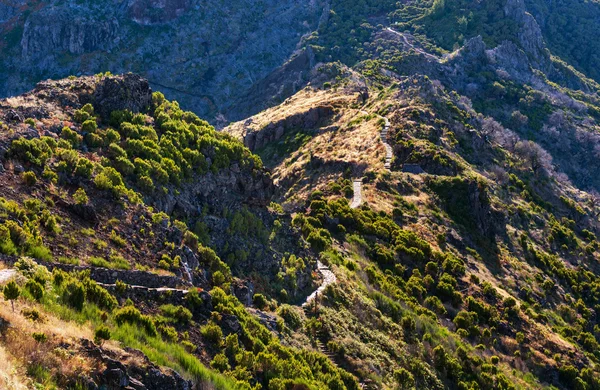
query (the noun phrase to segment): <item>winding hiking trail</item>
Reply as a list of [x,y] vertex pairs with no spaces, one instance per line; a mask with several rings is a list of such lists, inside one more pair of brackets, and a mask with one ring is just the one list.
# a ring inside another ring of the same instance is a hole
[[362,196],[362,179],[355,179],[353,182],[353,199],[350,206],[353,209],[358,207],[361,205],[363,201]]
[[428,59],[435,61],[439,61],[439,58],[431,54],[416,46],[408,40],[408,39],[405,34],[399,32],[389,27],[388,26],[385,30],[394,34],[400,37],[405,45],[411,49],[422,55]]
[[311,294],[307,297],[305,301],[302,305],[302,307],[306,307],[319,295],[324,291],[326,287],[336,282],[337,280],[336,275],[330,270],[331,269],[319,261],[317,261],[317,271],[322,274],[323,280],[320,286]]
[[388,142],[388,134],[390,127],[390,122],[387,117],[379,116],[385,120],[384,127],[380,135],[386,151],[385,161],[384,166],[387,170],[391,170],[391,163],[393,155],[393,150],[391,146]]

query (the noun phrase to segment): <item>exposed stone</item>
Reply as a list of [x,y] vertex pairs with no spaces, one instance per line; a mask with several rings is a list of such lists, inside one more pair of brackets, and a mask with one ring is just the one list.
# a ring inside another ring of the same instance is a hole
[[12,110],[8,110],[5,115],[4,118],[6,121],[19,122],[23,122],[23,118],[14,110],[10,109]]
[[[105,350],[86,339],[81,339],[80,344],[83,351],[86,355],[105,365],[106,369],[86,379],[88,383],[87,388],[94,389],[117,390],[121,389],[146,390],[192,390],[192,383],[184,379],[176,372],[170,369],[162,370],[151,362],[143,353],[135,349],[127,348],[120,352],[110,349]],[[127,361],[124,365],[118,360]]]
[[25,23],[21,44],[23,59],[30,60],[44,58],[47,53],[61,53],[65,52],[75,55],[92,52],[98,50],[108,50],[113,46],[119,30],[119,22],[113,18],[94,18],[90,15],[74,14],[67,9],[56,7],[48,7],[38,12],[32,13]]
[[116,387],[124,387],[128,386],[129,382],[126,372],[119,369],[106,369],[102,374],[105,384],[109,386]]
[[127,74],[119,77],[108,77],[103,79],[97,86],[93,96],[93,104],[97,112],[103,119],[108,120],[111,112],[118,110],[129,110],[133,112],[137,112],[144,111],[151,104],[152,98],[152,93],[148,81],[138,75],[132,74]]
[[234,333],[239,333],[242,329],[241,325],[237,316],[227,314],[223,314],[221,318],[220,325],[226,335]]
[[90,277],[97,282],[105,284],[115,284],[117,279],[127,284],[155,288],[165,287],[174,288],[182,286],[189,286],[189,282],[175,276],[159,275],[150,272],[135,270],[114,270],[97,267],[92,267],[76,266],[67,264],[39,262],[50,270],[57,268],[68,272],[77,271],[90,270]]
[[167,23],[180,16],[189,9],[191,1],[189,0],[131,0],[128,5],[128,12],[132,20],[139,24],[144,25],[159,24]]
[[252,301],[254,293],[254,286],[252,282],[248,281],[236,280],[232,287],[234,294],[243,305],[248,306],[252,306]]
[[272,123],[257,131],[248,131],[244,137],[244,144],[251,150],[255,150],[264,146],[270,142],[278,140],[282,137],[287,130],[300,128],[306,130],[316,130],[317,125],[330,119],[335,113],[334,107],[328,105],[324,105],[310,108],[306,111],[289,116],[275,123]]

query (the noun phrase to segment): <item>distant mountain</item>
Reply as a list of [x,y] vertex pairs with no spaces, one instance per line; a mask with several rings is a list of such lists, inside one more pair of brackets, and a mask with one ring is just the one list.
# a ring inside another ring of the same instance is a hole
[[48,2],[11,0],[0,3],[0,46],[3,55],[0,61],[0,76],[4,81],[0,86],[0,96],[19,94],[31,89],[36,82],[49,78],[62,78],[71,75],[87,75],[109,71],[114,73],[137,72],[147,77],[153,86],[162,89],[170,98],[176,98],[188,109],[192,109],[199,114],[213,117],[220,112],[227,113],[234,99],[286,61],[296,49],[303,36],[316,29],[323,12],[323,4],[319,1],[235,1],[216,4],[190,0],[171,0],[165,1],[147,0],[99,2],[89,1],[54,1]]

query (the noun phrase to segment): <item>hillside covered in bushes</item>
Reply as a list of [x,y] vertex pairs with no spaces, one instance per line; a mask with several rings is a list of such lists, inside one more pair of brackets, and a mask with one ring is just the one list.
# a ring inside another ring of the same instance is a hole
[[[133,1],[114,9],[88,2],[0,2],[1,47],[13,57],[0,59],[0,74],[12,74],[8,88],[24,88],[38,74],[15,73],[51,61],[50,73],[103,71],[95,75],[41,81],[30,91],[0,101],[0,388],[29,389],[377,389],[600,389],[600,175],[600,86],[594,66],[598,48],[589,39],[598,27],[598,2],[514,0],[490,1],[339,1],[302,3],[229,4],[218,10],[193,1]],[[145,75],[103,73],[119,62],[118,71],[139,71]],[[74,15],[74,30],[60,27]],[[183,96],[182,105],[164,96]],[[164,73],[169,85],[155,82]]]

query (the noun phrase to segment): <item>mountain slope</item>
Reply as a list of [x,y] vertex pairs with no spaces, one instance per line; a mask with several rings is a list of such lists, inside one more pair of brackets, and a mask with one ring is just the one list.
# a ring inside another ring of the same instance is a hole
[[[552,156],[529,138],[537,139],[546,146],[551,117],[569,115],[571,127],[595,152],[595,95],[579,93],[541,79],[526,54],[508,43],[487,51],[483,42],[475,39],[444,59],[425,51],[411,35],[388,29],[377,35],[371,59],[358,65],[355,71],[316,69],[307,87],[278,106],[225,128],[260,155],[282,189],[278,192],[284,209],[297,214],[294,221],[314,248],[321,250],[321,261],[331,263],[340,283],[327,289],[316,317],[320,331],[314,336],[338,364],[354,373],[372,388],[528,388],[597,386],[595,320],[598,259],[598,196],[578,189],[578,175],[593,176],[581,162],[583,150],[576,155],[562,154],[550,146],[560,164],[552,164]],[[515,93],[534,98],[518,100],[525,123],[503,117],[515,103],[486,88],[502,89],[507,81]],[[362,179],[362,207],[350,209],[353,179]],[[385,141],[393,146],[391,172],[385,169]],[[385,139],[378,138],[388,119],[391,125]],[[504,81],[488,76],[506,74]]]
[[[150,389],[202,387],[211,383],[218,389],[267,385],[290,386],[301,382],[318,389],[331,382],[346,388],[358,388],[354,378],[314,351],[286,348],[271,331],[284,331],[274,319],[261,324],[242,304],[256,302],[261,308],[273,305],[260,292],[293,302],[304,300],[312,287],[311,272],[316,262],[277,205],[270,205],[272,183],[259,158],[226,134],[216,132],[209,124],[150,90],[147,80],[130,74],[122,76],[100,76],[40,83],[32,93],[0,101],[2,159],[0,211],[0,251],[4,266],[12,271],[3,284],[15,277],[22,294],[5,293],[2,319],[21,337],[31,341],[31,349],[19,350],[13,338],[3,339],[6,352],[25,382],[50,387],[73,388],[87,382],[114,388],[138,381]],[[55,365],[53,348],[61,344],[74,355],[102,357],[64,367]],[[81,330],[62,335],[37,323],[53,319],[80,324]],[[115,338],[117,351],[102,350],[103,339]],[[159,374],[157,364],[178,370],[182,374]],[[234,366],[227,379],[212,370],[227,371]],[[133,361],[132,365],[120,366],[110,360]],[[35,347],[44,345],[43,356],[35,355]],[[30,316],[34,332],[26,328]],[[97,347],[90,342],[92,330]]]
[[[0,251],[5,270],[0,273],[0,283],[16,280],[6,288],[0,314],[32,347],[23,353],[9,336],[0,341],[8,362],[4,377],[16,383],[63,387],[91,381],[100,387],[117,378],[152,386],[144,367],[189,387],[296,389],[600,389],[599,353],[600,268],[599,87],[593,72],[594,44],[580,53],[563,39],[593,31],[596,2],[471,1],[333,1],[325,3],[280,3],[279,19],[261,4],[237,9],[229,23],[221,8],[184,1],[168,3],[127,2],[109,9],[114,18],[89,17],[91,10],[106,16],[108,7],[88,2],[20,5],[40,8],[28,16],[5,1],[2,16],[14,26],[41,18],[38,33],[55,28],[44,15],[83,13],[82,22],[95,24],[93,40],[83,31],[73,60],[59,54],[70,46],[43,36],[25,42],[26,53],[49,51],[73,66],[81,59],[99,57],[113,24],[129,20],[122,39],[130,39],[143,29],[164,54],[191,50],[168,36],[193,30],[195,24],[179,26],[204,11],[210,18],[211,38],[223,43],[214,82],[197,88],[223,100],[213,112],[221,132],[156,91],[139,75],[101,75],[42,82],[30,93],[0,101]],[[186,86],[194,76],[175,57],[159,64]],[[63,336],[71,356],[81,356],[82,362],[59,366],[52,362]],[[65,335],[35,321],[40,316],[78,328]],[[285,40],[274,58],[260,54],[273,38]],[[559,21],[584,12],[588,22],[566,28]],[[114,60],[141,46],[130,40]],[[256,79],[248,58],[260,53]],[[244,51],[248,42],[261,42],[257,51]],[[123,368],[97,354],[128,362]],[[44,349],[43,359],[35,359],[34,346]],[[266,37],[249,36],[258,25]],[[571,5],[561,16],[553,11]],[[158,67],[151,58],[146,69]]]

